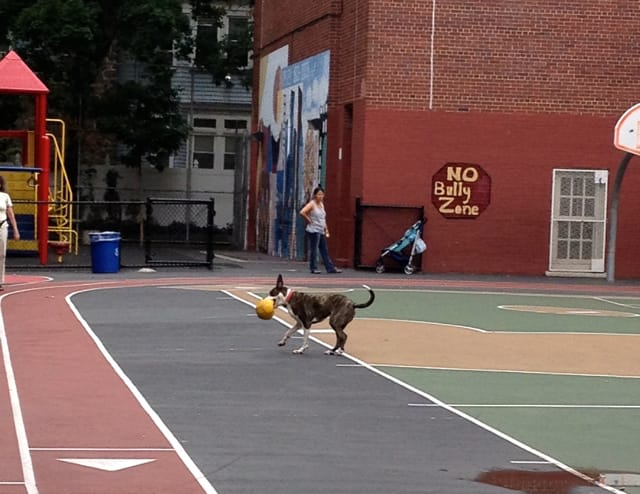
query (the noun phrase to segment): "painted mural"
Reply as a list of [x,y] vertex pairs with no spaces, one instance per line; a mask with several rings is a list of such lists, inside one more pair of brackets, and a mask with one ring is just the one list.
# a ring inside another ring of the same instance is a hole
[[263,140],[258,161],[259,168],[257,241],[259,250],[278,256],[295,259],[303,259],[305,254],[304,222],[297,212],[311,197],[313,189],[319,185],[324,186],[326,174],[327,111],[330,53],[326,51],[291,65],[287,64],[289,47],[283,47],[267,56],[261,65],[259,130]]

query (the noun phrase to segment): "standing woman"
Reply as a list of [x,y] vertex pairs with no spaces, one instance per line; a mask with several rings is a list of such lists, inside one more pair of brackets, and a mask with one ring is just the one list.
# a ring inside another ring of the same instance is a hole
[[321,186],[313,190],[313,198],[301,209],[300,214],[306,221],[306,230],[309,242],[309,254],[310,272],[313,274],[319,274],[317,263],[317,257],[318,251],[322,259],[327,273],[341,273],[341,270],[337,269],[330,258],[326,239],[330,236],[326,221],[326,212],[324,206],[324,199],[325,193]]
[[11,225],[13,230],[13,236],[15,240],[20,240],[20,234],[17,225],[11,199],[6,189],[6,182],[4,177],[0,175],[0,290],[3,290],[3,286],[5,281],[5,271],[6,255],[8,236],[8,221]]

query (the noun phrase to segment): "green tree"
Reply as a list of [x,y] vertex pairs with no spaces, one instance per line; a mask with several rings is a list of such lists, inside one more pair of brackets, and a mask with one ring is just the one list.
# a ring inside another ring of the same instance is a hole
[[[194,39],[190,19],[183,13],[181,0],[3,0],[0,5],[0,50],[15,49],[50,89],[49,102],[50,114],[58,115],[67,121],[69,128],[70,150],[67,154],[67,167],[73,169],[79,143],[83,143],[83,148],[96,149],[120,142],[126,147],[121,160],[129,166],[139,167],[145,159],[161,168],[169,155],[178,149],[188,134],[188,124],[180,114],[176,92],[171,85],[173,57],[188,60],[197,44],[202,46],[195,64],[201,69],[210,71],[215,82],[220,83],[226,74],[245,73],[241,67],[234,67],[237,42]],[[218,26],[229,4],[238,3],[192,0],[194,20],[204,15]],[[135,66],[137,77],[124,80],[118,76],[117,69]]]
[[222,20],[229,5],[235,4],[252,5],[253,1],[232,0],[225,2],[216,2],[192,0],[192,15],[197,27],[195,39],[195,66],[199,69],[210,74],[214,83],[218,85],[226,81],[226,76],[231,75],[239,76],[244,86],[248,88],[251,84],[251,70],[247,68],[248,62],[248,57],[253,45],[253,26],[250,22],[238,29],[231,30],[220,39],[217,38],[217,29],[222,27]]

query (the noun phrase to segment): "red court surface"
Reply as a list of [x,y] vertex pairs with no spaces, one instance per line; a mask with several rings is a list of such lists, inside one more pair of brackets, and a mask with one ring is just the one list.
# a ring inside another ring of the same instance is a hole
[[0,433],[3,439],[0,448],[0,494],[70,494],[103,493],[138,494],[142,492],[191,494],[214,491],[154,413],[114,367],[65,300],[68,294],[90,288],[145,284],[150,282],[131,282],[56,283],[31,280],[20,286],[13,285],[1,299],[4,325],[2,334],[3,375],[7,379],[0,387]]

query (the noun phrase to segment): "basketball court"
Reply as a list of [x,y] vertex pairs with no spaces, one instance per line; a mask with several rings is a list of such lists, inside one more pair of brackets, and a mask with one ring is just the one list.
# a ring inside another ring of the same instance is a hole
[[376,291],[376,303],[360,312],[348,330],[347,357],[324,356],[325,347],[334,345],[333,333],[325,323],[314,328],[312,345],[304,356],[292,355],[296,341],[281,349],[275,345],[291,320],[281,309],[271,321],[258,320],[252,307],[273,283],[278,267],[241,275],[223,270],[210,276],[143,277],[135,273],[85,279],[15,278],[2,297],[2,370],[0,425],[5,439],[0,450],[0,493],[183,493],[298,492],[403,493],[424,492],[499,493],[509,489],[524,492],[638,492],[638,426],[640,367],[635,357],[640,349],[640,290],[636,284],[565,284],[555,281],[470,280],[349,272],[337,277],[310,277],[285,271],[285,283],[296,289],[310,291],[343,291],[359,302],[368,298],[359,286],[365,282]]

